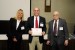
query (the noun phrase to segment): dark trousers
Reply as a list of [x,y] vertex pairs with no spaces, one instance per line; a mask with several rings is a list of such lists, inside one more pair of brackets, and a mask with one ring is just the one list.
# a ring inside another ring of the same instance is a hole
[[64,41],[63,43],[59,43],[58,41],[62,42],[56,37],[58,36],[54,36],[53,44],[51,49],[54,50],[64,50]]
[[21,41],[15,42],[8,40],[8,42],[7,46],[8,44],[7,49],[10,50],[21,50]]

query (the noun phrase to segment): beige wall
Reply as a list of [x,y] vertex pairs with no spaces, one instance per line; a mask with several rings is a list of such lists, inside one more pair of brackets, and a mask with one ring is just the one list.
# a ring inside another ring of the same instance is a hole
[[[48,23],[51,19],[52,21],[52,13],[56,10],[60,12],[61,16],[60,17],[64,19],[66,19],[68,25],[69,33],[72,33],[73,31],[73,27],[75,23],[75,16],[74,18],[75,14],[74,15],[75,11],[75,9],[74,11],[75,7],[74,7],[75,3],[74,0],[51,0],[51,12],[46,12],[44,11],[45,7],[44,5],[45,1],[44,3],[45,0],[31,0],[31,11],[32,9],[33,10],[34,6],[35,7],[39,7],[40,9],[40,15],[46,18],[47,27],[48,29]],[[33,11],[30,12],[32,13],[33,16]]]

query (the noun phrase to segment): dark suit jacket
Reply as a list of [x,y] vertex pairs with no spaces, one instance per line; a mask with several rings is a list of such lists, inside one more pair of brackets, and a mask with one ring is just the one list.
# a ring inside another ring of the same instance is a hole
[[[58,34],[57,39],[58,37],[58,43],[60,44],[64,43],[64,40],[68,40],[69,35],[68,34],[68,30],[66,21],[63,19],[59,18],[59,22],[58,27]],[[53,24],[54,20],[53,20],[49,22],[49,26],[48,33],[48,40],[52,41],[51,42],[51,46],[52,45],[54,41],[53,38],[54,40],[53,28]],[[63,30],[60,30],[59,28],[62,27],[63,27]]]
[[[46,23],[45,18],[44,18],[40,16],[39,21],[39,28],[41,28],[43,29],[41,30],[46,32]],[[28,30],[31,30],[31,28],[34,28],[34,16],[30,17],[28,19]],[[43,40],[43,36],[39,36],[40,43],[43,43],[44,39]],[[33,38],[29,33],[29,40],[30,44],[32,42],[32,38]],[[44,24],[43,25],[43,27],[40,26],[40,23]]]
[[74,25],[74,30],[73,34],[75,34],[75,27]]
[[[9,29],[9,33],[7,34],[8,38],[8,40],[11,40],[11,42],[14,37],[19,41],[23,40],[22,39],[22,35],[23,33],[27,33],[27,29],[26,31],[27,25],[24,23],[23,23],[22,19],[17,29],[16,31],[16,28],[17,20],[13,18],[11,18],[9,22],[10,28]],[[24,27],[24,29],[21,28]]]

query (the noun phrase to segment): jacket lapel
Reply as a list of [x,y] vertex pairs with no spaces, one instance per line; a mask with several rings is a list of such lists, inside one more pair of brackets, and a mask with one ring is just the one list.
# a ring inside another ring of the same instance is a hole
[[34,17],[33,15],[31,21],[33,22],[31,23],[33,28],[34,26]]
[[21,20],[17,29],[17,30],[21,28],[22,20]]
[[58,29],[58,33],[59,32],[59,28],[61,25],[61,21],[59,17]]
[[39,24],[39,28],[40,26],[41,19],[40,21],[41,17],[39,15],[39,22],[38,20]]
[[15,29],[16,29],[17,21],[16,19],[15,19],[13,24]]
[[53,19],[51,24],[52,30],[53,33],[53,24],[54,20]]

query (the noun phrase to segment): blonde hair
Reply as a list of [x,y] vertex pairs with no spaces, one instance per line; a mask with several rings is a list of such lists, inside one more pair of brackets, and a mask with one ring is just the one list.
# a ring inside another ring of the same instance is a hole
[[22,11],[23,12],[23,16],[22,16],[21,20],[23,20],[24,14],[23,10],[21,9],[20,8],[17,12],[15,17],[14,18],[16,19],[18,11]]

